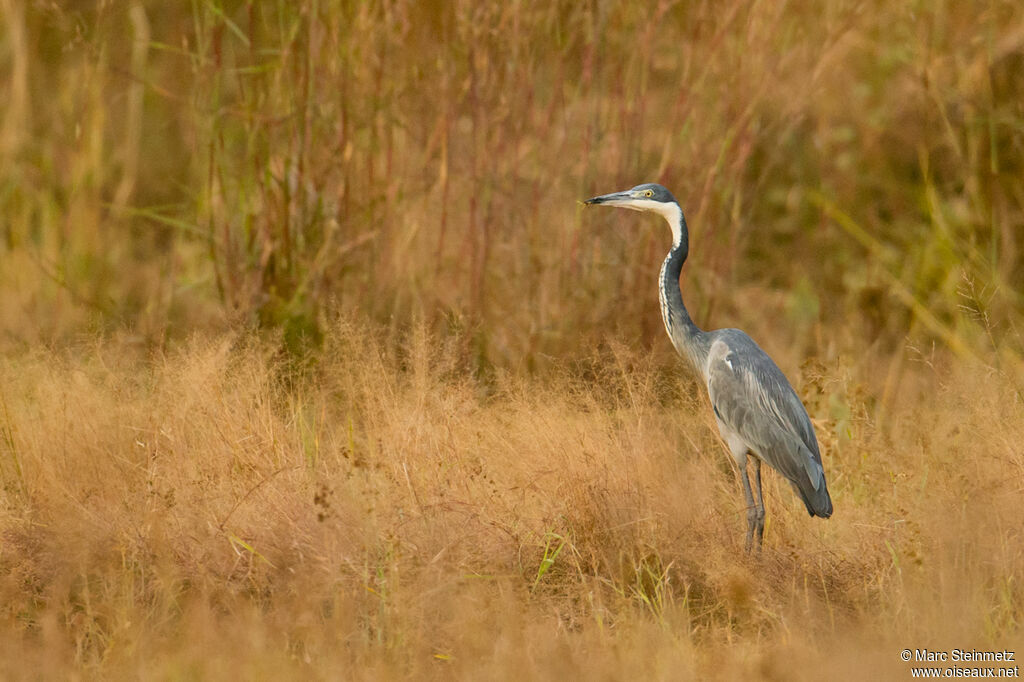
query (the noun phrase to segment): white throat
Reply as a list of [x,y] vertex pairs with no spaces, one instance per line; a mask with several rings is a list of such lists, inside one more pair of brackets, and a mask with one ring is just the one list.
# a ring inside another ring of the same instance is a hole
[[661,203],[658,207],[653,209],[665,218],[671,228],[673,239],[673,247],[678,247],[681,241],[682,236],[681,232],[682,218],[682,212],[679,206],[675,203]]

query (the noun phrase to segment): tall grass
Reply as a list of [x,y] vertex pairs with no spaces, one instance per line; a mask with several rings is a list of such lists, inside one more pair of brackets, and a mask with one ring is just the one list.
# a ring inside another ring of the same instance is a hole
[[2,675],[62,678],[75,669],[99,677],[223,676],[489,678],[577,676],[727,679],[758,677],[796,679],[907,674],[897,654],[904,647],[1012,648],[1019,642],[1024,564],[1019,543],[1020,400],[1008,401],[1007,377],[957,374],[908,382],[884,433],[874,425],[855,378],[836,367],[824,401],[848,406],[847,417],[815,410],[838,514],[827,522],[809,520],[793,493],[773,474],[765,476],[769,517],[765,553],[753,559],[742,552],[745,514],[739,489],[699,394],[660,374],[651,356],[622,348],[608,351],[596,381],[562,376],[499,379],[496,391],[460,367],[458,343],[440,347],[422,330],[411,339],[404,360],[388,355],[385,335],[342,323],[324,335],[331,360],[298,380],[270,346],[241,337],[191,343],[148,359],[108,343],[71,354],[40,351],[0,365],[4,401],[1,470],[4,486],[0,583],[5,613],[0,635]]
[[[587,195],[655,179],[669,185],[684,203],[694,234],[694,259],[685,282],[700,321],[727,319],[770,333],[750,311],[764,308],[787,320],[805,351],[829,353],[819,326],[841,330],[850,350],[877,340],[888,353],[910,337],[977,354],[1022,346],[1012,321],[1020,314],[1022,195],[1021,15],[1012,1],[977,5],[864,3],[662,3],[643,10],[621,3],[225,3],[196,0],[189,5],[48,6],[7,0],[3,48],[8,106],[3,120],[4,335],[13,340],[59,339],[86,328],[127,328],[156,343],[184,328],[220,328],[232,320],[283,329],[293,350],[315,344],[331,311],[343,308],[390,324],[397,343],[412,320],[425,318],[437,333],[470,329],[479,365],[536,364],[612,332],[652,340],[661,332],[649,294],[666,235],[604,215],[584,218],[576,202]],[[991,326],[986,331],[960,309],[965,283],[976,290]]]

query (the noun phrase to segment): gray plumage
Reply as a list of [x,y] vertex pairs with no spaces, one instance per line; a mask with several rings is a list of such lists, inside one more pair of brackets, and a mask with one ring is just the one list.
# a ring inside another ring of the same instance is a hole
[[[679,274],[688,254],[688,229],[679,204],[667,189],[658,184],[643,184],[626,191],[594,197],[584,203],[614,206],[658,213],[664,217],[672,230],[673,245],[664,262],[659,276],[661,309],[667,333],[678,352],[687,359],[706,384],[718,427],[738,466],[748,510],[748,529],[745,546],[749,552],[756,532],[758,549],[762,543],[765,516],[759,466],[764,461],[789,481],[811,515],[828,518],[833,511],[814,429],[803,405],[778,366],[748,335],[738,329],[724,329],[705,332],[693,323],[683,303],[679,286]],[[756,501],[747,472],[747,454],[753,454]]]

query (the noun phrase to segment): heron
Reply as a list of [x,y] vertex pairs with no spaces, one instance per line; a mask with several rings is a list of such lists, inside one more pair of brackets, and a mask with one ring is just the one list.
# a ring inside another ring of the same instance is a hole
[[[679,279],[689,251],[688,229],[680,204],[664,186],[648,182],[626,190],[587,199],[583,204],[617,207],[660,214],[667,222],[672,232],[672,247],[663,262],[659,276],[660,307],[665,328],[677,352],[686,359],[706,386],[718,429],[738,467],[747,509],[747,529],[745,551],[749,553],[756,535],[758,552],[762,548],[765,516],[761,479],[761,463],[765,462],[788,480],[812,517],[830,518],[833,511],[815,431],[804,406],[779,367],[753,339],[741,330],[732,328],[704,331],[694,323],[683,302]],[[747,471],[748,455],[753,459],[754,489]]]

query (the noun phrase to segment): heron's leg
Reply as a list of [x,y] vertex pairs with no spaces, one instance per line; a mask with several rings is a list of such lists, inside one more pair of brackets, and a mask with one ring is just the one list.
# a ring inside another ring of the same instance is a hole
[[765,511],[763,499],[761,476],[761,459],[754,455],[754,473],[756,496],[757,501],[756,512],[757,545],[759,552],[763,542]]
[[748,531],[746,536],[745,551],[749,553],[752,546],[753,537],[757,520],[757,507],[754,500],[749,479],[746,468],[746,462],[739,469],[743,485],[747,508]]

